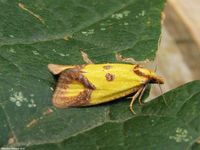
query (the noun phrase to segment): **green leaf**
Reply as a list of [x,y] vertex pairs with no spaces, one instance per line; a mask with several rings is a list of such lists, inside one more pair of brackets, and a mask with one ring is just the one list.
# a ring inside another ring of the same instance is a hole
[[[73,149],[80,149],[80,148],[89,150],[98,149],[106,150],[107,149],[117,149],[122,150],[137,149],[144,150],[148,149],[151,150],[160,149],[165,150],[190,149],[199,147],[197,143],[195,143],[200,137],[200,108],[199,110],[200,103],[199,99],[200,95],[200,81],[194,81],[176,89],[169,92],[164,95],[166,100],[165,102],[162,96],[161,96],[153,100],[142,107],[141,112],[136,115],[123,118],[121,115],[125,113],[124,104],[129,104],[126,102],[119,102],[112,105],[107,113],[105,118],[102,122],[75,134],[71,136],[60,142],[37,145],[32,145],[27,149],[41,149],[41,150],[46,148],[51,149],[66,149],[64,148]],[[113,113],[112,109],[113,110],[118,110],[117,112]]]
[[[79,148],[84,145],[82,148],[105,149],[116,145],[115,149],[125,149],[134,144],[142,145],[142,143],[135,143],[133,136],[141,136],[134,133],[137,128],[142,127],[139,131],[149,127],[143,127],[133,122],[145,119],[146,116],[137,117],[133,117],[128,108],[128,101],[113,102],[96,106],[83,108],[57,109],[51,104],[52,90],[55,86],[56,82],[47,68],[48,63],[63,64],[80,64],[84,63],[80,54],[80,49],[84,50],[94,62],[98,63],[115,62],[114,54],[118,52],[126,57],[132,57],[137,60],[150,59],[154,58],[160,33],[160,15],[164,1],[160,0],[109,0],[111,1],[103,0],[99,1],[91,0],[80,1],[66,0],[52,1],[54,0],[35,0],[30,1],[20,0],[1,0],[0,5],[0,100],[0,147],[18,147],[25,146],[31,149],[53,149],[57,148],[64,149],[67,147]],[[155,122],[160,120],[155,118]],[[132,137],[127,139],[125,136]],[[110,135],[108,138],[106,134]],[[132,144],[128,145],[130,141]]]

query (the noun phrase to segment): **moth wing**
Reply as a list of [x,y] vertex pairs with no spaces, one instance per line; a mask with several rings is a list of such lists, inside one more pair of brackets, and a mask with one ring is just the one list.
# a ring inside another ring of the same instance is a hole
[[118,98],[123,97],[132,93],[133,93],[138,90],[138,89],[146,79],[142,77],[139,76],[133,72],[133,70],[135,66],[134,65],[120,64],[99,64],[97,65],[88,65],[82,70],[84,75],[91,83],[95,85],[96,89],[92,92],[90,101],[90,105],[94,105],[107,102],[118,99]]
[[54,93],[52,101],[55,106],[59,108],[66,108],[72,106],[81,106],[88,105],[92,90],[91,88],[87,87],[87,83],[85,86],[85,83],[81,81],[77,80],[77,76],[79,77],[82,75],[78,73],[73,71],[73,69],[68,69],[60,74],[59,80],[56,88]]

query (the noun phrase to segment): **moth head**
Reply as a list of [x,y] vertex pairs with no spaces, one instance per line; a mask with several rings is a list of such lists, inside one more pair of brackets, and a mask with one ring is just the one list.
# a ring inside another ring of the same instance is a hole
[[135,67],[133,71],[138,75],[141,76],[146,77],[148,79],[148,83],[151,83],[164,84],[164,79],[155,73],[155,72],[148,69],[144,68],[140,66],[139,67]]
[[155,73],[156,72],[150,71],[149,70],[150,74],[150,83],[164,84],[164,79],[160,76]]

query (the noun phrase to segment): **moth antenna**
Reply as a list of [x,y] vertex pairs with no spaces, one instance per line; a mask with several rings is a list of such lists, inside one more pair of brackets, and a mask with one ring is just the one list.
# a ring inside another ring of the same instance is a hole
[[[168,106],[167,102],[162,89],[160,84],[158,84],[160,90],[165,104],[167,105],[165,106]],[[158,68],[156,61],[155,59],[155,65],[154,72],[156,72]]]
[[156,59],[154,62],[155,69],[154,67],[154,72],[156,72],[158,68]]
[[165,104],[166,104],[167,107],[168,105],[166,99],[163,93],[163,91],[160,84],[158,84],[160,90]]
[[157,64],[155,64],[154,72],[156,72],[158,67],[157,68]]

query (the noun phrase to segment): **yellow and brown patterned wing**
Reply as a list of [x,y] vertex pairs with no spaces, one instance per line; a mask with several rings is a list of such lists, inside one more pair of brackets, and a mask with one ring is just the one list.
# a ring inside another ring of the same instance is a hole
[[72,69],[68,69],[62,72],[60,75],[56,89],[54,93],[52,101],[55,106],[59,108],[66,108],[72,106],[83,106],[88,105],[90,97],[92,92],[95,88],[80,72],[80,69],[78,68],[74,68]]

